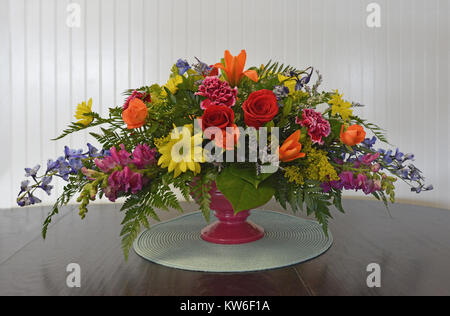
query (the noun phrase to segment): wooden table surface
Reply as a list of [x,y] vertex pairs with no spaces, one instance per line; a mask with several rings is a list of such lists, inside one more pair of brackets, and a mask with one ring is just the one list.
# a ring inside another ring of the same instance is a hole
[[[124,260],[120,246],[120,225],[123,215],[119,211],[119,205],[93,205],[85,221],[80,220],[73,205],[63,209],[49,230],[48,239],[43,241],[40,234],[42,220],[49,211],[48,207],[21,209],[0,210],[0,295],[161,295],[206,296],[327,295],[450,295],[450,211],[409,205],[393,205],[390,210],[391,217],[382,204],[374,201],[344,200],[344,206],[348,213],[344,215],[334,211],[335,218],[329,226],[336,242],[325,255],[314,260],[286,268],[263,272],[236,274],[218,274],[190,272],[168,268],[151,263],[139,257],[132,250],[128,264]],[[81,268],[81,288],[68,288],[66,284],[67,273],[66,268],[69,263],[78,263]],[[381,288],[368,288],[366,281],[369,274],[366,270],[370,263],[378,263],[381,268]],[[178,216],[176,212],[160,212],[162,220]],[[263,208],[280,211],[280,207],[272,202]],[[186,212],[196,211],[196,205],[185,203]]]

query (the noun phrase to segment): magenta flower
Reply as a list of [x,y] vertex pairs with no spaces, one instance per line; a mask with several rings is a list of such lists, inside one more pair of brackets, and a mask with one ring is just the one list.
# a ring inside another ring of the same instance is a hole
[[354,184],[354,176],[352,172],[350,171],[343,171],[345,172],[341,172],[339,176],[340,177],[342,186],[347,190],[354,189],[355,185]]
[[202,84],[199,88],[199,91],[194,94],[202,96],[206,98],[201,104],[201,108],[204,110],[213,105],[222,105],[230,107],[235,106],[238,90],[235,86],[235,88],[231,88],[228,82],[222,81],[216,76],[209,76],[204,79]]
[[356,179],[354,183],[356,191],[357,190],[363,188],[366,184],[367,180],[367,176],[363,174],[358,174]]
[[150,148],[147,144],[142,144],[144,145],[138,145],[133,152],[133,162],[136,167],[140,169],[143,169],[148,166],[156,163],[156,150],[155,148],[151,149]]
[[102,159],[96,158],[94,161],[94,162],[99,169],[103,172],[105,173],[109,173],[115,169],[118,165],[115,161],[111,156],[108,156]]
[[125,146],[122,144],[120,145],[121,151],[120,149],[119,153],[115,147],[111,148],[111,156],[114,161],[119,165],[123,166],[123,167],[127,166],[132,163],[132,161],[130,157],[132,155],[125,150]]
[[304,127],[308,127],[308,133],[313,143],[321,145],[325,144],[323,139],[329,136],[331,132],[330,124],[327,120],[323,118],[322,114],[311,109],[304,109],[302,115],[302,119],[297,117],[296,123]]
[[132,194],[135,194],[142,190],[143,184],[143,177],[141,174],[133,172],[127,165],[123,170],[119,171],[114,171],[109,177],[108,182],[108,186],[104,191],[106,196],[113,202],[116,200],[119,193],[128,193],[130,190]]
[[376,173],[377,172],[381,169],[381,165],[378,163],[373,164],[371,167],[370,166],[372,172]]
[[360,159],[361,163],[363,163],[365,165],[369,165],[374,161],[380,157],[380,153],[378,152],[374,154],[370,154],[370,153],[365,155],[361,158]]

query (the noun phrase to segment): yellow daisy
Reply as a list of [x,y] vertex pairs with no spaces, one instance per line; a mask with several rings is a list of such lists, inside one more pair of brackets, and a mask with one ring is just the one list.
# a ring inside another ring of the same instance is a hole
[[[178,85],[182,83],[183,81],[183,80],[182,76],[178,75],[175,76],[170,78],[164,87],[165,87],[173,94],[175,94],[178,90]],[[161,95],[164,97],[168,96],[167,95],[167,92],[163,88]]]
[[84,101],[77,106],[76,112],[74,117],[78,120],[77,123],[82,125],[87,126],[91,124],[94,118],[91,116],[86,116],[85,114],[93,113],[92,112],[92,99],[91,97],[86,105],[86,102]]
[[174,172],[174,178],[178,177],[181,174],[190,170],[196,175],[201,172],[201,168],[200,163],[204,163],[204,159],[202,145],[203,138],[201,133],[192,136],[193,126],[192,124],[183,127],[180,132],[175,125],[170,137],[167,138],[167,142],[163,144],[160,143],[158,149],[162,156],[161,156],[157,164],[164,168],[168,168],[168,172]]

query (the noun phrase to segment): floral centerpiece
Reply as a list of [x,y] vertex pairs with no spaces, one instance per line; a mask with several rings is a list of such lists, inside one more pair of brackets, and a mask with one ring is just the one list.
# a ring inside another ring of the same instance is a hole
[[124,216],[122,233],[125,256],[142,227],[149,227],[149,218],[159,220],[157,210],[182,209],[173,188],[177,188],[187,200],[192,196],[199,205],[206,219],[210,220],[211,188],[217,188],[231,204],[235,214],[256,208],[275,198],[282,207],[313,214],[327,233],[331,206],[342,212],[341,196],[344,190],[357,190],[386,203],[395,201],[395,182],[400,179],[411,185],[411,190],[419,193],[433,188],[424,185],[422,173],[411,163],[415,156],[395,150],[375,149],[376,141],[388,144],[382,128],[355,115],[354,109],[363,105],[347,101],[339,91],[318,91],[323,77],[317,72],[317,81],[312,85],[313,67],[302,70],[272,62],[245,70],[246,51],[234,57],[227,50],[221,62],[211,65],[197,60],[193,65],[181,59],[173,66],[168,82],[162,86],[156,84],[126,91],[126,102],[122,106],[110,108],[108,117],[102,117],[92,110],[92,100],[80,104],[75,115],[77,121],[71,124],[58,139],[85,129],[96,127],[90,134],[102,147],[100,151],[89,143],[86,150],[65,148],[64,155],[54,160],[50,160],[40,176],[40,166],[25,169],[27,180],[22,182],[17,201],[21,207],[41,202],[35,194],[38,189],[51,194],[53,177],[63,178],[67,184],[44,223],[43,230],[44,239],[53,217],[75,196],[80,204],[80,215],[83,219],[87,216],[89,202],[104,196],[114,203],[118,198],[126,198],[122,208]]

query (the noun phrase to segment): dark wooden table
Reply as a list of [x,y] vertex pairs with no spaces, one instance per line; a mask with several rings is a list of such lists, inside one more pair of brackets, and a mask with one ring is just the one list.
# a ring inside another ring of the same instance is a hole
[[[93,205],[85,221],[80,220],[74,207],[67,207],[52,225],[46,241],[40,238],[40,225],[49,208],[39,208],[0,210],[0,295],[162,295],[225,296],[246,295],[255,296],[282,295],[450,295],[450,211],[409,205],[394,205],[391,209],[391,217],[382,204],[373,201],[345,200],[344,205],[347,211],[345,215],[334,212],[335,219],[330,226],[335,242],[332,248],[318,259],[291,267],[264,272],[237,274],[217,274],[190,272],[167,268],[145,261],[132,252],[128,263],[124,262],[120,246],[120,224],[122,217],[118,205]],[[81,288],[68,288],[66,284],[67,273],[66,268],[69,263],[78,263],[81,267]],[[378,263],[381,268],[381,288],[368,288],[366,281],[369,274],[366,270],[370,263]],[[176,212],[160,212],[163,220],[177,216]],[[195,204],[186,204],[184,209],[188,212],[196,210]],[[263,208],[274,210],[281,210],[274,202]]]

